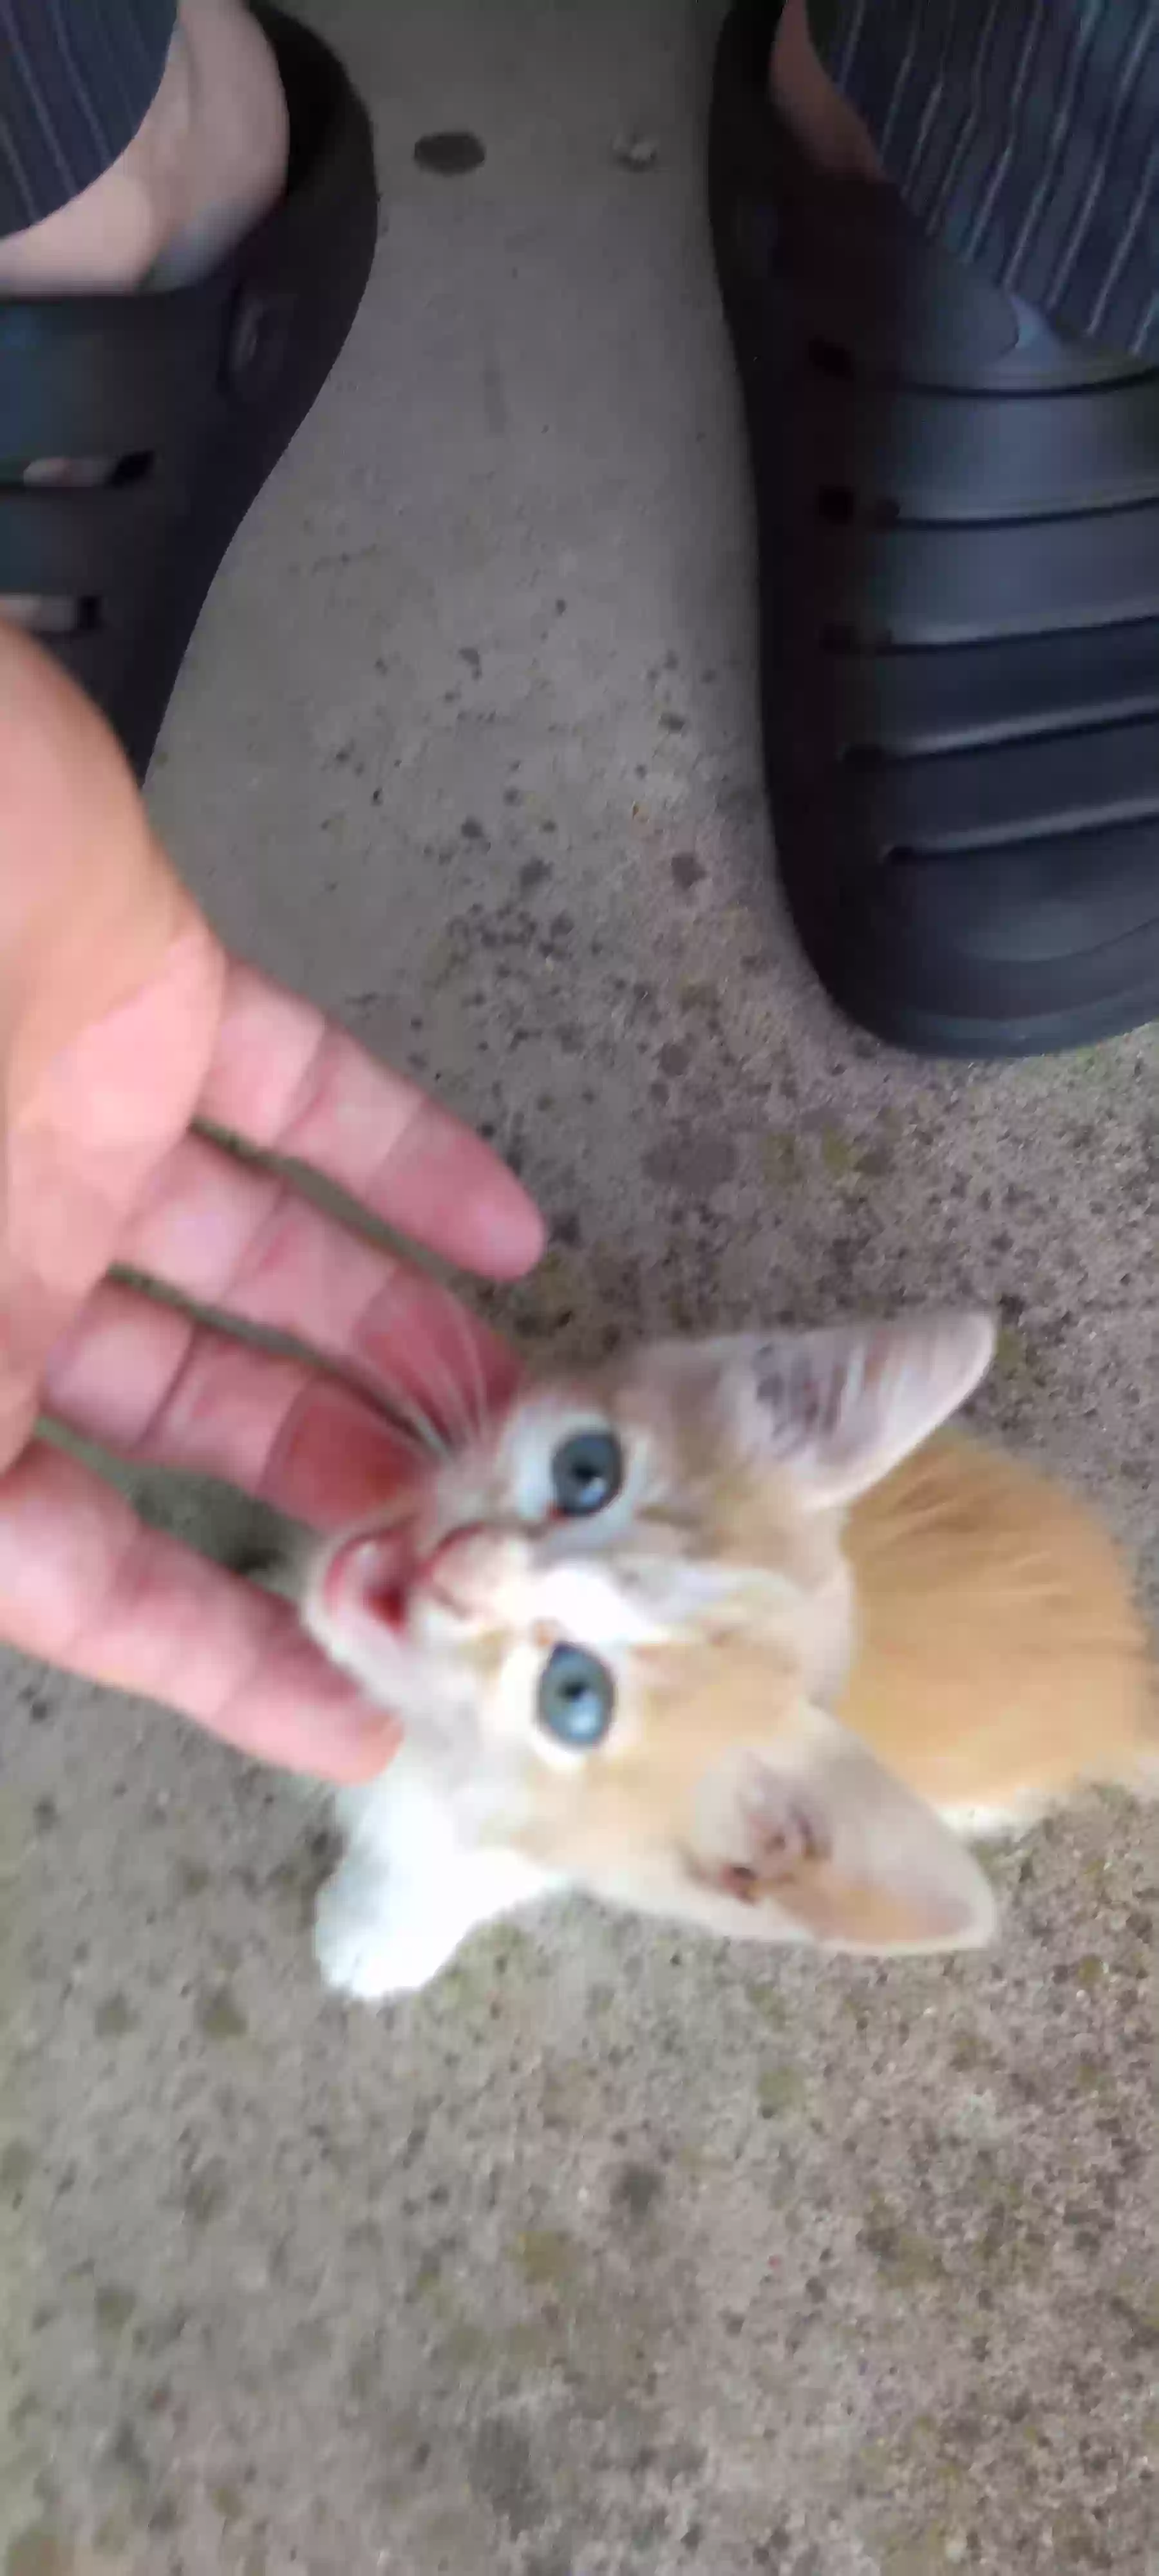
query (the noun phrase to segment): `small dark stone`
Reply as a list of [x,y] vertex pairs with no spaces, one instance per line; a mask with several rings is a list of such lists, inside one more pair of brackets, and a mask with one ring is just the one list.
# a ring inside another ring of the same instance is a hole
[[644,2164],[629,2162],[622,2167],[617,2175],[613,2191],[613,2204],[635,2220],[641,2220],[649,2214],[663,2187],[663,2176],[659,2171]]
[[723,1134],[700,1133],[671,1135],[643,1157],[643,1169],[647,1178],[661,1186],[680,1190],[686,1198],[690,1195],[709,1196],[734,1178],[738,1160],[737,1149],[731,1138]]
[[470,2481],[474,2493],[486,2502],[516,2540],[533,2533],[545,2517],[546,2501],[535,2475],[531,2447],[523,2430],[509,2419],[497,2414],[482,2421],[471,2448]]
[[485,159],[485,148],[477,136],[466,130],[453,130],[428,134],[419,138],[414,148],[414,159],[418,166],[439,176],[454,176],[465,175],[478,168]]
[[136,2484],[143,2484],[148,2478],[148,2463],[131,2420],[123,2418],[111,2447],[111,2456],[117,2467]]

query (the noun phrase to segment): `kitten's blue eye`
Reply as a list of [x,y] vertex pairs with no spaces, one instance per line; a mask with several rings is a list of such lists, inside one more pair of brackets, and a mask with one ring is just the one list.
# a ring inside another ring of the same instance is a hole
[[580,1647],[563,1643],[555,1648],[543,1670],[538,1687],[537,1710],[540,1723],[560,1742],[583,1751],[597,1745],[610,1730],[615,1708],[615,1686],[608,1668],[596,1657]]
[[569,1518],[591,1515],[603,1510],[621,1491],[624,1475],[624,1460],[621,1444],[613,1433],[599,1428],[578,1432],[562,1442],[553,1455],[551,1470],[553,1496],[556,1509]]

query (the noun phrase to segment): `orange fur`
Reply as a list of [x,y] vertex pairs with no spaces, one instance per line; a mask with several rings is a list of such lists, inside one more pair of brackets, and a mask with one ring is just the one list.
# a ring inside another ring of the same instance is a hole
[[1150,1644],[1128,1575],[1106,1530],[1075,1496],[1020,1461],[956,1433],[930,1441],[852,1507],[845,1535],[859,1602],[860,1638],[841,1714],[896,1774],[941,1809],[976,1809],[987,1815],[1035,1811],[1094,1781],[1140,1786],[1159,1756]]
[[[1020,1823],[1096,1781],[1142,1787],[1159,1754],[1149,1639],[1126,1570],[1109,1535],[1081,1501],[1027,1465],[955,1432],[933,1438],[854,1504],[846,1517],[802,1518],[785,1478],[753,1472],[705,1440],[693,1407],[680,1425],[678,1485],[687,1502],[692,1542],[715,1562],[784,1573],[794,1589],[821,1589],[843,1552],[854,1573],[856,1650],[837,1715],[891,1776],[966,1832]],[[751,1592],[743,1581],[699,1636],[636,1653],[637,1719],[578,1775],[536,1776],[529,1818],[515,1838],[521,1850],[597,1889],[640,1891],[640,1857],[686,1847],[698,1786],[739,1748],[787,1737],[798,1721],[801,1671],[777,1599]],[[881,1887],[836,1882],[827,1850],[797,1861],[768,1892],[818,1939],[840,1918],[843,1941],[867,1947],[904,1946],[903,1911]],[[735,1908],[729,1929],[760,1936]]]

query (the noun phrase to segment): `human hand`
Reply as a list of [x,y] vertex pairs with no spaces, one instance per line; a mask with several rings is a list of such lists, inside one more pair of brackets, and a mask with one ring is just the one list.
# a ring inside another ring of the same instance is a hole
[[[479,1140],[296,999],[224,956],[156,842],[115,744],[91,708],[29,640],[0,629],[0,1110],[6,1162],[0,1268],[0,1636],[35,1656],[164,1702],[259,1757],[341,1780],[368,1777],[387,1759],[396,1730],[317,1654],[288,1608],[138,1522],[126,1501],[73,1457],[34,1436],[38,1409],[127,1457],[217,1474],[323,1530],[372,1508],[414,1472],[414,1448],[380,1405],[427,1414],[451,1434],[502,1394],[514,1371],[506,1349],[439,1286],[318,1211],[278,1174],[240,1161],[193,1124],[203,1119],[325,1174],[395,1230],[493,1278],[518,1276],[540,1251],[543,1228],[524,1192]],[[167,1289],[312,1346],[323,1368],[249,1348],[106,1275],[112,1262],[147,1272]]]

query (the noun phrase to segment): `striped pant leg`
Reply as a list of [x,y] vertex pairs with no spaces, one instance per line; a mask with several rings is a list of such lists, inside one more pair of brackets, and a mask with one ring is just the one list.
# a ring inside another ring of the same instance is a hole
[[89,186],[119,158],[139,128],[158,90],[174,30],[178,0],[0,0],[0,236],[19,231],[45,218]]
[[814,37],[832,78],[865,120],[888,175],[923,228],[1068,331],[1130,355],[1159,358],[1159,0],[808,0]]

